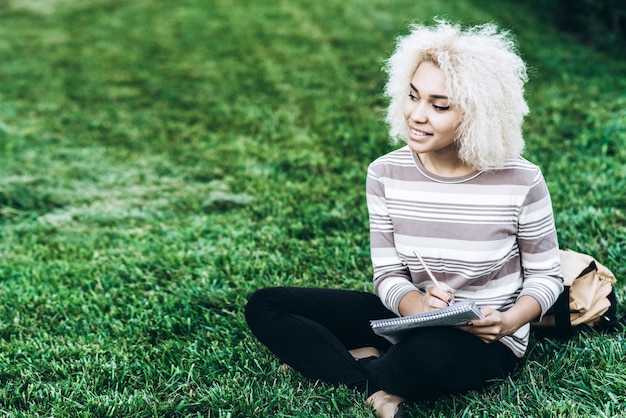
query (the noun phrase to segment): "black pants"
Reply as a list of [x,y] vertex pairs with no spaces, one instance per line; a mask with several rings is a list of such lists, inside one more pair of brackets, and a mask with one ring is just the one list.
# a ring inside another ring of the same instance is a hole
[[[486,344],[473,335],[451,327],[421,328],[400,343],[394,345],[373,333],[368,320],[395,317],[394,313],[384,307],[377,296],[364,292],[327,289],[278,287],[259,290],[250,297],[245,312],[247,323],[255,336],[284,362],[307,377],[335,385],[343,384],[369,395],[380,389],[413,400],[431,399],[445,394],[460,393],[483,386],[490,379],[501,378],[512,372],[519,361],[510,350],[500,343]],[[372,357],[356,361],[347,350],[372,345],[385,353],[380,359]]]

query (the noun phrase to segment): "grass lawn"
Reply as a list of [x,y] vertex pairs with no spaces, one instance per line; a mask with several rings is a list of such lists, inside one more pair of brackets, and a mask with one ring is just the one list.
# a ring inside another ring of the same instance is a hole
[[[383,62],[410,21],[442,16],[468,23],[493,21],[513,30],[532,72],[527,94],[532,112],[525,126],[528,158],[541,166],[551,191],[561,246],[593,254],[617,274],[621,314],[626,310],[626,78],[624,57],[597,53],[551,28],[518,2],[458,1],[279,0],[260,2],[224,0],[0,0],[0,415],[10,417],[129,417],[371,417],[356,393],[303,379],[298,373],[281,371],[279,362],[249,334],[242,315],[247,296],[257,288],[282,284],[372,290],[364,191],[365,169],[372,159],[391,150],[383,121]],[[534,340],[526,364],[507,382],[497,382],[482,391],[446,398],[416,407],[415,417],[626,416],[626,332],[608,336],[581,336],[568,341]]]

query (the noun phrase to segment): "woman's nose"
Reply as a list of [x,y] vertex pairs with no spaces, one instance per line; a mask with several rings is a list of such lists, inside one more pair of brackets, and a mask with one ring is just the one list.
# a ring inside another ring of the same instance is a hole
[[425,110],[423,105],[421,103],[415,105],[410,114],[411,119],[416,122],[419,122],[423,123],[427,121],[427,118]]

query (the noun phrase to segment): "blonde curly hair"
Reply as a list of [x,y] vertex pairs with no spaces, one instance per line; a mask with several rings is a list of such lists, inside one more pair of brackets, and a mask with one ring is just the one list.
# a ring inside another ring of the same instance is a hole
[[384,92],[390,100],[386,117],[392,139],[397,142],[408,140],[408,129],[404,114],[404,105],[410,90],[410,82],[417,67],[424,61],[432,61],[445,73],[451,103],[460,110],[461,118],[456,140],[460,159],[469,166],[481,170],[496,169],[503,166],[505,160],[521,155],[524,145],[521,126],[529,111],[524,95],[524,84],[528,80],[525,63],[517,53],[513,36],[507,31],[498,31],[496,24],[488,23],[464,30],[458,25],[437,19],[435,26],[412,24],[408,35],[399,37],[395,50],[384,66],[388,78]]

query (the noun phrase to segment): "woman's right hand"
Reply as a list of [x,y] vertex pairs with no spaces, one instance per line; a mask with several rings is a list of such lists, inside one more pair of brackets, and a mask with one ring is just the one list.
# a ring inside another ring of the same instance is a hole
[[454,296],[452,291],[445,291],[435,286],[428,286],[424,294],[418,291],[411,291],[404,295],[399,304],[399,311],[402,316],[407,316],[444,308],[454,303]]
[[444,290],[436,286],[428,286],[424,295],[424,312],[434,310],[441,309],[449,306],[454,303],[454,295],[452,290]]

